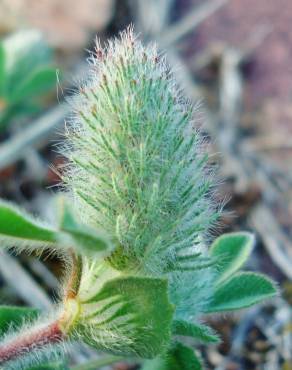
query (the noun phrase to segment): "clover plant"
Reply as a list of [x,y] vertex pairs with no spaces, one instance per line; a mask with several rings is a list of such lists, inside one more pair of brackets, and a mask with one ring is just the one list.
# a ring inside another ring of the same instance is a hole
[[0,205],[0,224],[1,246],[26,251],[53,251],[62,257],[66,272],[61,288],[61,300],[50,313],[34,319],[35,312],[23,309],[25,315],[33,316],[19,328],[20,308],[1,307],[1,325],[13,322],[15,329],[4,334],[0,348],[0,363],[8,369],[26,368],[53,357],[64,349],[69,341],[82,341],[94,348],[121,356],[139,358],[143,363],[143,370],[168,370],[201,369],[203,365],[187,337],[192,338],[195,343],[217,343],[220,339],[217,333],[205,323],[207,314],[231,311],[251,306],[275,295],[275,284],[268,278],[260,274],[239,271],[250,255],[254,242],[253,234],[245,232],[223,234],[210,245],[210,232],[216,225],[222,207],[216,204],[214,194],[216,184],[201,135],[193,118],[194,108],[183,96],[164,57],[158,54],[154,45],[143,46],[130,29],[102,49],[98,43],[91,57],[88,78],[70,103],[74,112],[67,128],[67,142],[63,150],[69,162],[63,178],[66,189],[59,202],[55,225],[40,222],[4,200]]

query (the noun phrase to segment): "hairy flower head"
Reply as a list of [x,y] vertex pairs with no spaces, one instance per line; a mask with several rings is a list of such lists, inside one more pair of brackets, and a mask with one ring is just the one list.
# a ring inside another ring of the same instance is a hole
[[[73,99],[74,116],[67,132],[68,144],[66,154],[71,162],[65,174],[65,181],[71,193],[75,209],[82,222],[90,227],[103,229],[114,242],[115,248],[103,262],[86,258],[80,289],[85,309],[84,317],[91,317],[93,308],[83,296],[96,297],[111,278],[122,277],[130,275],[157,278],[165,278],[168,283],[168,294],[171,302],[175,307],[175,315],[179,318],[195,318],[209,300],[213,280],[212,265],[205,245],[209,230],[216,220],[219,212],[213,204],[213,182],[212,171],[207,164],[208,156],[203,148],[203,139],[194,120],[194,108],[184,97],[164,56],[158,53],[155,45],[144,46],[133,34],[130,28],[119,38],[109,42],[104,49],[98,43],[90,58],[90,75]],[[100,343],[100,338],[95,340]]]
[[214,209],[211,192],[213,180],[206,165],[208,156],[202,150],[202,139],[193,119],[193,107],[183,96],[164,57],[159,55],[154,44],[145,47],[134,36],[130,29],[122,34],[120,39],[111,40],[104,50],[98,44],[90,59],[91,65],[90,76],[74,99],[73,105],[75,112],[73,123],[68,133],[70,148],[67,153],[72,164],[66,176],[66,181],[72,192],[75,204],[84,222],[104,229],[107,233],[115,238],[118,248],[110,259],[111,263],[119,269],[137,270],[152,274],[161,274],[177,263],[177,256],[193,250],[194,246],[202,245],[209,228],[217,217],[217,213]]

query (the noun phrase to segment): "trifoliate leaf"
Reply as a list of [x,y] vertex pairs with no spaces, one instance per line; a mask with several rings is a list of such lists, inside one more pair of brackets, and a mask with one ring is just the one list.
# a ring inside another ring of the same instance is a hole
[[33,319],[37,317],[39,313],[39,310],[32,308],[27,307],[7,306],[0,306],[0,333],[2,334],[11,327],[15,328],[23,323],[23,321],[29,319],[29,320]]
[[263,275],[250,272],[243,272],[235,275],[217,288],[209,305],[205,312],[215,312],[235,310],[248,307],[253,305],[273,296],[278,292],[273,281]]
[[139,356],[145,358],[151,358],[162,352],[169,342],[171,333],[171,324],[173,313],[173,306],[169,303],[168,296],[168,285],[166,280],[155,278],[127,276],[129,277],[120,277],[107,281],[99,291],[99,292],[86,301],[81,303],[82,311],[79,330],[81,334],[81,338],[89,344],[99,349],[104,349],[123,356],[132,355]]
[[216,343],[220,342],[220,339],[216,333],[209,327],[205,325],[189,322],[182,320],[175,320],[172,325],[172,332],[174,335],[178,335],[192,337],[201,342],[206,343]]
[[217,263],[217,268],[218,272],[217,283],[219,284],[226,280],[233,274],[245,263],[251,252],[253,246],[255,242],[255,238],[252,234],[245,232],[237,232],[225,234],[216,239],[213,243],[210,250],[211,255],[216,259]]
[[158,357],[152,360],[145,361],[144,365],[141,370],[201,370],[203,369],[202,365],[200,361],[196,355],[193,349],[187,347],[180,343],[175,343],[170,350],[168,350],[165,354]]

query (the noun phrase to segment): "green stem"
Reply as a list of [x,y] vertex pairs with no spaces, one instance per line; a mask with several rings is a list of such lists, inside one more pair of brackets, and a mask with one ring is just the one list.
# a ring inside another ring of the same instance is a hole
[[71,370],[95,370],[103,366],[109,365],[122,360],[125,358],[109,355],[100,359],[96,359],[80,365],[74,366],[76,367],[71,368]]

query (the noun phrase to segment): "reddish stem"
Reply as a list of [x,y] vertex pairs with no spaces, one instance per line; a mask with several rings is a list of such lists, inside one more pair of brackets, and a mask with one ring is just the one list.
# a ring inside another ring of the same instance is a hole
[[57,321],[43,328],[35,329],[30,332],[26,332],[22,333],[1,346],[0,347],[0,365],[8,361],[18,358],[18,357],[28,353],[33,350],[34,351],[45,346],[45,345],[57,343],[64,339],[64,335],[61,330]]
[[[69,312],[64,312],[60,319],[44,327],[34,328],[28,331],[20,333],[0,346],[0,366],[5,362],[10,361],[36,350],[41,349],[47,345],[62,342],[65,338],[65,334],[63,330],[71,321],[72,312],[69,309]],[[82,270],[82,261],[81,257],[75,255],[74,251],[70,251],[70,255],[72,260],[71,272],[68,283],[64,299],[64,307],[68,307],[65,304],[68,300],[70,301],[76,297],[79,288]]]

